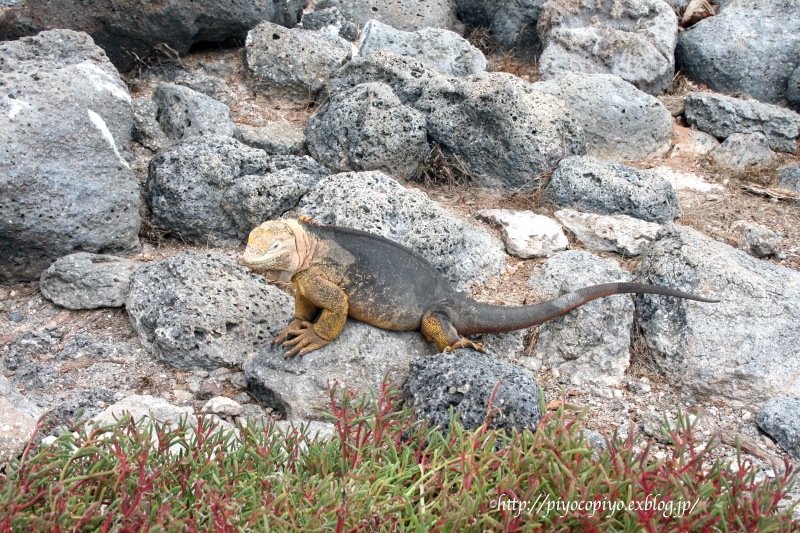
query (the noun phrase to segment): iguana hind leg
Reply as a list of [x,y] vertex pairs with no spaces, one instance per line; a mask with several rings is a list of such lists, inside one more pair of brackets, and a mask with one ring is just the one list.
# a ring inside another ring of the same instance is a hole
[[467,339],[461,338],[456,330],[446,317],[441,313],[433,311],[428,311],[423,315],[421,327],[421,332],[429,342],[435,343],[439,352],[448,352],[460,348],[471,348],[483,352],[484,349],[481,343],[477,343]]

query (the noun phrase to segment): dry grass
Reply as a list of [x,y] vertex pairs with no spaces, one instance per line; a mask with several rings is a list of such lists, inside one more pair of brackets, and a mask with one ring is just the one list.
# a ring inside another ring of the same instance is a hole
[[434,142],[428,154],[413,178],[427,187],[442,185],[464,187],[476,177],[464,160],[457,155],[446,152],[440,145]]

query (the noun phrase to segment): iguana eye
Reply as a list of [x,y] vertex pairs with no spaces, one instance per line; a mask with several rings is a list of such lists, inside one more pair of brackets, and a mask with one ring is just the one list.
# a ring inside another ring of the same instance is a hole
[[279,247],[280,243],[280,241],[276,241],[269,247],[269,251],[273,251],[277,249]]

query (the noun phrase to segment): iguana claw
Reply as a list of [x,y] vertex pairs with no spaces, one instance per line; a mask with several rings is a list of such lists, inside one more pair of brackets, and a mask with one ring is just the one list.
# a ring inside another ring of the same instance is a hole
[[462,348],[470,348],[480,352],[485,352],[483,344],[478,342],[474,342],[470,340],[466,339],[461,339],[450,346],[445,347],[444,350],[446,352],[450,352],[457,349]]
[[282,343],[283,347],[292,346],[294,347],[284,354],[284,358],[288,359],[298,355],[302,356],[310,352],[323,347],[328,344],[331,340],[324,339],[315,332],[313,326],[309,321],[301,323],[302,329],[293,329],[287,333],[296,337]]

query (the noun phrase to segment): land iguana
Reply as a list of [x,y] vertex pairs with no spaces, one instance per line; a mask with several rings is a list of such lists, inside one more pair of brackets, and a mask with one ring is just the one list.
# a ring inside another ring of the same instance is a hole
[[272,341],[289,348],[284,357],[303,355],[327,345],[340,334],[348,316],[380,328],[401,331],[418,330],[442,352],[467,347],[483,351],[481,344],[463,338],[464,335],[499,333],[527,328],[560,316],[592,300],[611,295],[627,293],[650,293],[713,303],[718,301],[665,287],[647,284],[623,282],[594,285],[534,305],[502,306],[480,303],[451,288],[447,280],[429,261],[413,250],[383,237],[357,230],[316,224],[303,220],[286,219],[265,222],[250,233],[246,249],[239,262],[257,272],[269,274],[273,281],[291,281],[296,290],[294,319]]

